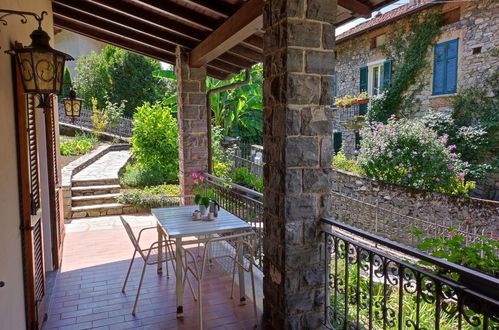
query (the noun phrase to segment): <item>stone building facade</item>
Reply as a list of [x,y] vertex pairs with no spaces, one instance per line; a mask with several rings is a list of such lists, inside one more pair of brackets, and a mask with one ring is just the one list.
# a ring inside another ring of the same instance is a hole
[[[368,92],[370,96],[374,94],[373,89],[373,84],[376,67],[380,68],[377,74],[381,75],[382,66],[387,60],[380,47],[384,43],[389,44],[394,34],[407,27],[410,20],[416,15],[423,15],[429,11],[441,11],[444,15],[444,20],[447,24],[443,27],[435,45],[428,50],[427,58],[430,64],[421,76],[424,86],[418,96],[420,103],[420,107],[413,116],[421,116],[430,111],[441,111],[446,112],[450,110],[455,93],[464,88],[468,88],[482,81],[498,68],[499,60],[497,53],[499,45],[499,2],[487,0],[441,4],[434,4],[429,0],[411,1],[411,2],[384,14],[375,17],[369,21],[359,25],[337,37],[336,46],[336,65],[335,90],[336,96],[341,97],[347,94],[356,95],[360,92],[360,71],[363,66],[368,68]],[[434,82],[434,47],[440,44],[457,40],[457,67],[455,89],[453,93],[435,93]],[[342,140],[342,145],[347,155],[353,156],[356,144],[355,131],[346,128],[341,124],[340,115],[341,108],[335,114],[334,137]],[[396,70],[397,64],[391,63],[391,71]],[[341,144],[336,141],[335,149]]]

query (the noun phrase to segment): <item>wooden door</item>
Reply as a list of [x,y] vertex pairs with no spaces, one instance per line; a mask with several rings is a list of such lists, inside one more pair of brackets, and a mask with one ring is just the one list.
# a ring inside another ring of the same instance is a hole
[[35,97],[31,95],[25,95],[19,71],[15,66],[14,73],[16,103],[15,112],[17,131],[17,147],[19,188],[21,215],[21,222],[20,227],[21,233],[24,276],[26,320],[28,329],[40,329],[46,317],[47,303],[43,247],[42,219],[37,141],[36,132],[35,111],[43,111],[35,108]]
[[58,269],[62,261],[63,244],[65,233],[63,205],[63,195],[61,183],[61,175],[59,159],[59,151],[57,125],[56,115],[57,111],[57,98],[54,96],[50,98],[50,106],[45,113],[45,120],[47,147],[48,170],[49,180],[49,188],[50,210],[52,239],[53,265],[54,269]]

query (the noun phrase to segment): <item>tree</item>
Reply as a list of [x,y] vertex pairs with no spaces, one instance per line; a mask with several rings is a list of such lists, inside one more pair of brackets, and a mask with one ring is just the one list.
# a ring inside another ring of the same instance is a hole
[[120,49],[112,46],[106,46],[100,53],[93,52],[88,55],[78,58],[76,65],[76,69],[78,76],[76,87],[79,97],[83,98],[89,105],[93,96],[101,104],[105,104],[106,101],[119,104],[124,100],[127,100],[124,113],[127,116],[132,116],[136,108],[146,102],[154,103],[156,101],[163,99],[169,85],[165,81],[153,77],[152,72],[160,69],[160,65],[159,61],[155,60]]
[[71,76],[71,74],[68,67],[65,67],[63,78],[63,83],[62,85],[60,97],[65,98],[65,97],[69,97],[69,92],[73,87]]

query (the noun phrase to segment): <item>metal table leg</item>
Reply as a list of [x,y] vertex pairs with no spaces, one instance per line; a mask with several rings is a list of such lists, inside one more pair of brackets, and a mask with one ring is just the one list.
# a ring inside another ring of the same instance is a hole
[[[163,254],[163,233],[160,225],[158,223],[157,227],[158,239],[158,256],[159,260],[162,260]],[[157,267],[157,272],[158,274],[162,274],[162,263],[160,262],[158,262]]]
[[175,253],[176,257],[176,292],[177,314],[177,318],[183,317],[183,278],[183,259],[182,242],[182,238],[176,238],[176,249]]
[[[245,289],[245,272],[243,268],[244,267],[239,266],[238,268],[238,272],[240,295],[240,304],[242,305],[246,304]],[[237,246],[239,247],[237,252],[237,256],[238,262],[242,265],[244,265],[243,246],[242,238],[238,238]]]

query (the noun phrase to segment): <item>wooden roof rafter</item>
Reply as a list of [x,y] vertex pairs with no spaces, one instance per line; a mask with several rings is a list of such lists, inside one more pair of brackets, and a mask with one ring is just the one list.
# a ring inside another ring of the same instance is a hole
[[[55,26],[72,32],[83,35],[108,44],[145,56],[153,58],[157,60],[175,65],[175,54],[146,44],[140,43],[118,34],[110,32],[82,22],[78,22],[58,14],[54,12],[54,24]],[[207,71],[209,75],[215,78],[223,80],[232,74],[232,73],[211,65],[207,65]]]
[[[264,0],[52,0],[55,26],[68,30],[169,63],[175,63],[175,50],[178,45],[191,51],[191,65],[207,65],[209,75],[219,79],[227,79],[230,75],[263,61],[263,42],[262,17]],[[359,16],[365,17],[370,16],[371,12],[396,0],[338,0],[339,9],[336,16],[336,24],[344,23]]]
[[191,51],[190,61],[190,65],[194,67],[199,67],[208,63],[236,45],[242,40],[247,38],[261,29],[263,21],[262,16],[264,0],[250,0],[243,5],[239,10],[228,19],[217,29]]

